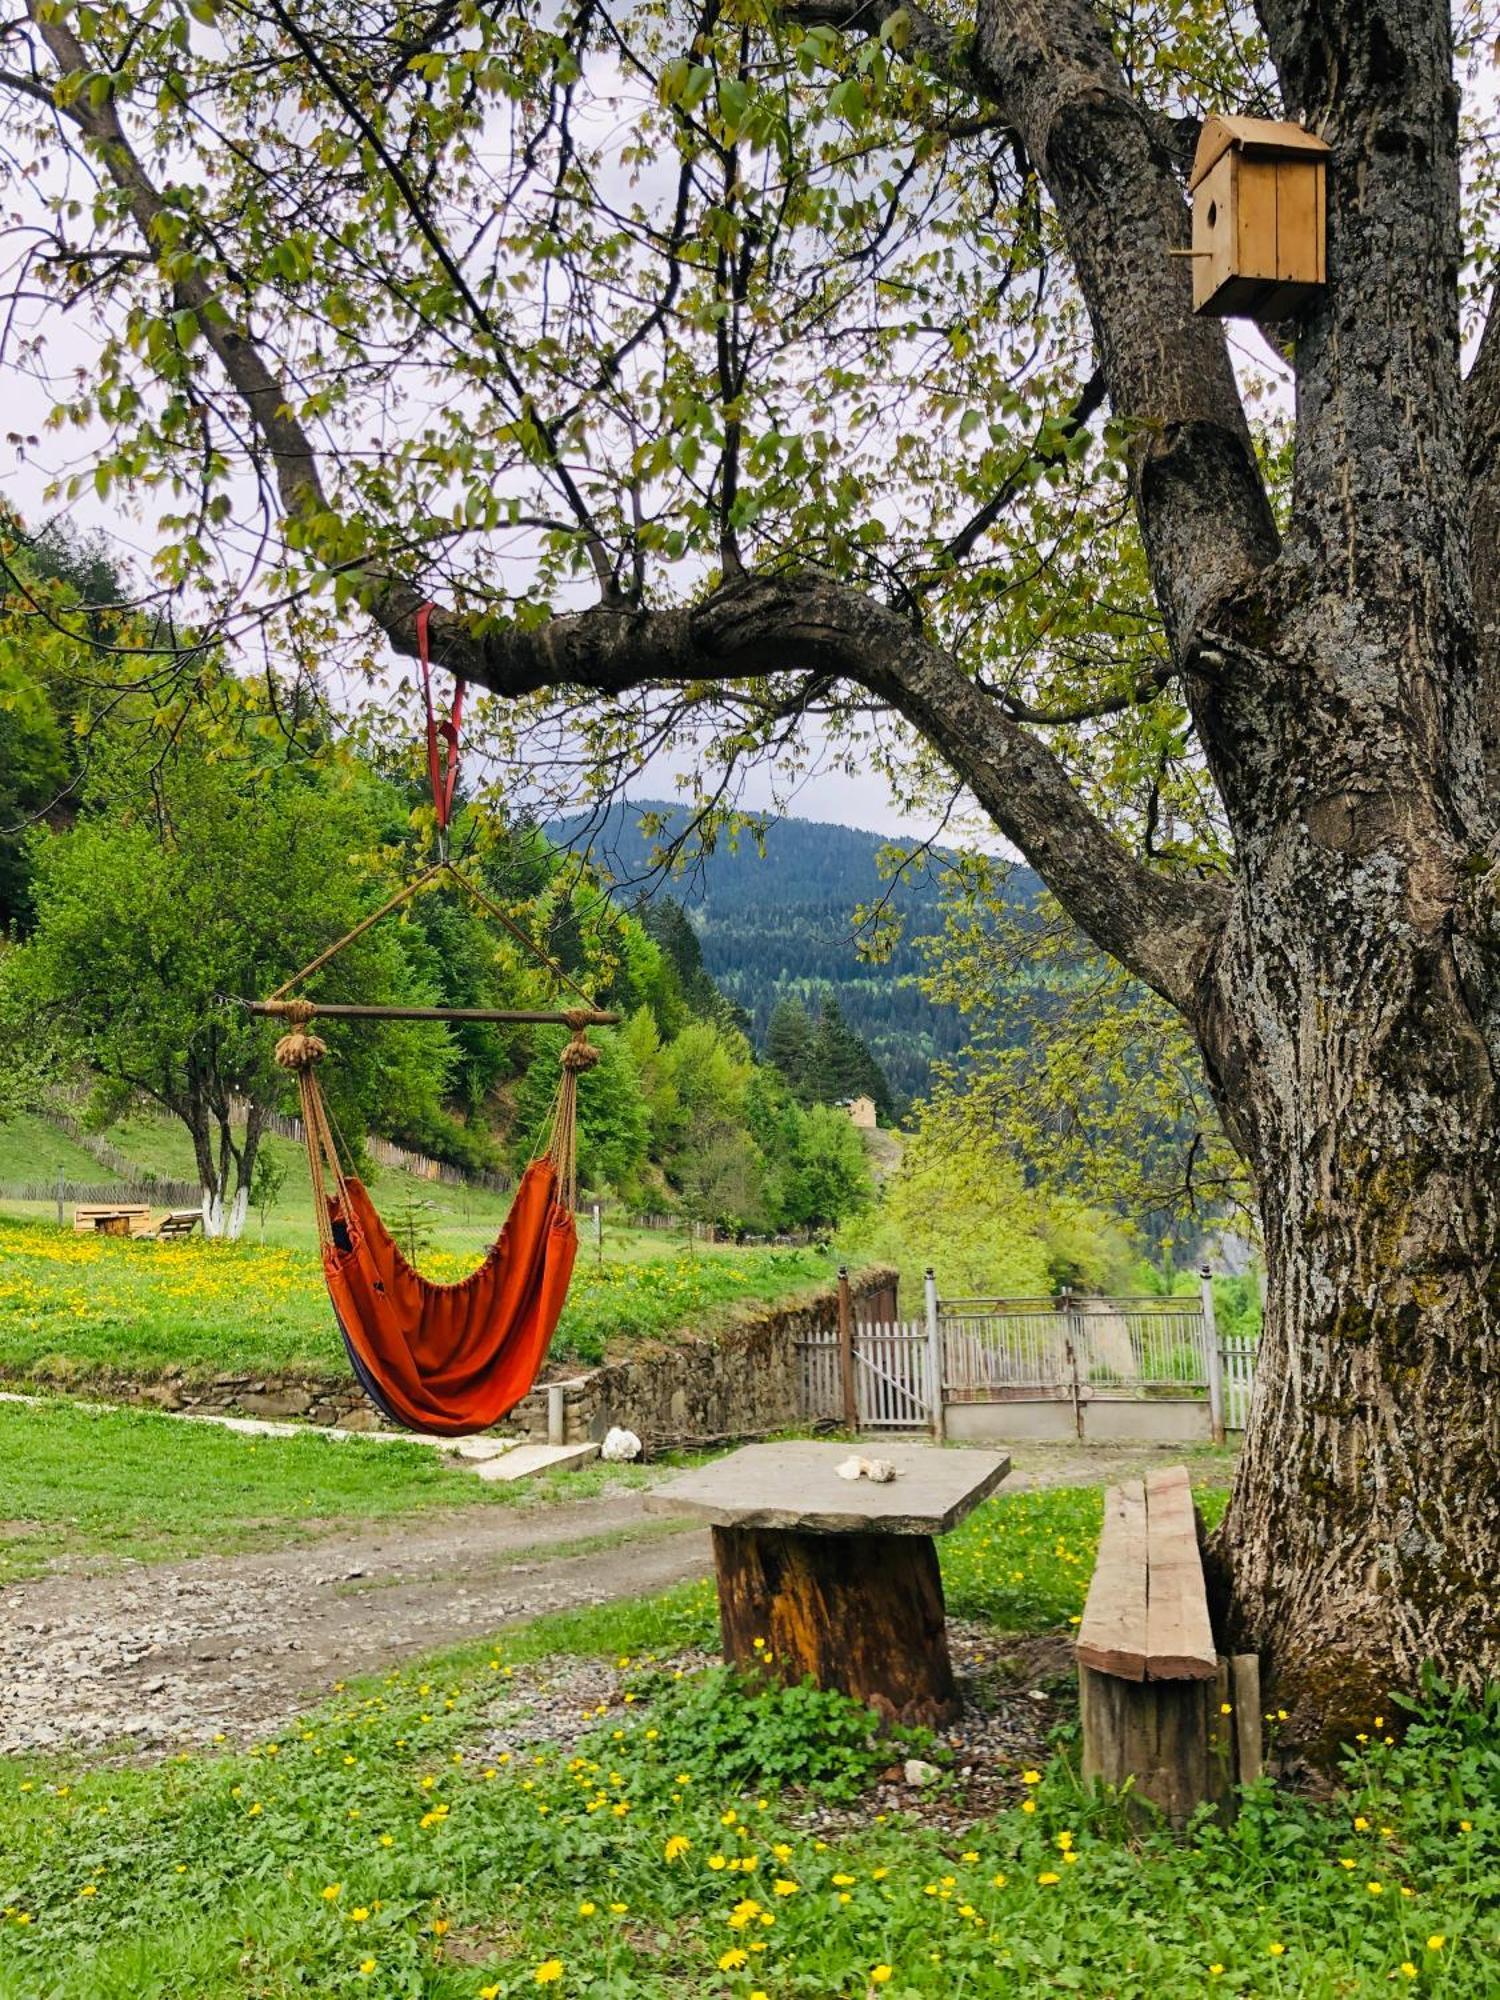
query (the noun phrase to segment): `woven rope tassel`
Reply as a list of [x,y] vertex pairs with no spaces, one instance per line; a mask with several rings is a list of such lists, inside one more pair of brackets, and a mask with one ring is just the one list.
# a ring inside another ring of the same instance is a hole
[[571,1212],[577,1205],[577,1084],[580,1074],[600,1063],[600,1053],[587,1040],[582,1021],[573,1023],[574,1031],[560,1056],[562,1074],[553,1113],[552,1136],[547,1155],[557,1174],[561,1198]]

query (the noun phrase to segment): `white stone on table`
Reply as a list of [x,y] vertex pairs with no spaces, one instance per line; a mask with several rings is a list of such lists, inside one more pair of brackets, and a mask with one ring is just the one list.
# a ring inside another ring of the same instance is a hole
[[687,1473],[643,1496],[647,1511],[694,1514],[716,1526],[819,1534],[880,1533],[930,1536],[947,1532],[1000,1485],[1010,1471],[1010,1455],[977,1449],[890,1445],[883,1454],[896,1473],[888,1484],[841,1478],[838,1468],[848,1449],[838,1444],[799,1440],[750,1445]]

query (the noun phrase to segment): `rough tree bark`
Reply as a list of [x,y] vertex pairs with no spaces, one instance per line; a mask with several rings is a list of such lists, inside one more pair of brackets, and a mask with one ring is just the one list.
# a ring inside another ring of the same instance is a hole
[[[437,656],[501,696],[569,686],[606,693],[786,669],[835,675],[867,688],[921,728],[1092,938],[1181,1010],[1195,1031],[1227,1123],[1259,1186],[1270,1277],[1265,1334],[1251,1429],[1218,1548],[1228,1575],[1230,1643],[1262,1652],[1270,1691],[1306,1742],[1349,1733],[1428,1660],[1464,1686],[1500,1675],[1500,1057],[1495,747],[1500,741],[1500,333],[1487,335],[1467,389],[1459,369],[1457,104],[1448,9],[1429,0],[1260,0],[1286,110],[1330,142],[1329,283],[1296,327],[1297,442],[1292,520],[1278,542],[1220,327],[1191,314],[1180,148],[1132,93],[1090,0],[979,0],[971,49],[914,6],[915,46],[973,79],[1046,184],[1091,318],[1111,404],[1134,436],[1133,500],[1175,667],[1235,837],[1233,879],[1215,886],[1172,881],[1140,864],[1087,810],[1049,750],[983,693],[912,615],[820,574],[739,575],[693,606],[651,611],[608,588],[599,608],[534,629],[473,630],[453,612],[433,617]],[[325,505],[315,447],[208,261],[177,283],[221,369],[258,428],[288,516]],[[161,203],[111,104],[74,91],[65,114],[128,199],[147,241]],[[414,655],[417,590],[370,574],[364,599],[398,651]],[[891,0],[790,0],[790,9],[858,35],[876,32]],[[63,76],[87,69],[66,23],[39,19],[37,31]]]

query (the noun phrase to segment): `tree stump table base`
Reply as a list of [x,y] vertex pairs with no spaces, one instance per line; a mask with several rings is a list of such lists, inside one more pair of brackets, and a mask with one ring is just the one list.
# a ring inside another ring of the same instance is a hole
[[1004,1454],[893,1443],[880,1448],[897,1475],[887,1483],[840,1479],[835,1468],[849,1455],[847,1445],[794,1441],[750,1446],[686,1474],[645,1498],[650,1511],[695,1513],[712,1525],[725,1659],[737,1669],[794,1685],[809,1677],[817,1687],[844,1692],[893,1722],[938,1728],[957,1719],[961,1705],[947,1644],[944,1598],[934,1536],[948,1531],[1004,1480],[1011,1462]]
[[713,1533],[724,1657],[728,1663],[748,1673],[761,1672],[790,1685],[809,1677],[819,1688],[836,1689],[866,1704],[888,1720],[933,1728],[955,1721],[961,1704],[947,1646],[944,1599],[935,1545],[931,1537],[852,1533],[835,1535],[715,1526]]

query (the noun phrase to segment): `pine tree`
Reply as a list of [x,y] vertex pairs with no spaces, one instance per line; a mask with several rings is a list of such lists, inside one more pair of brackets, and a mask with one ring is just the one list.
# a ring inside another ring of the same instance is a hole
[[813,1022],[801,1000],[793,996],[777,1000],[767,1027],[764,1050],[765,1058],[782,1076],[795,1094],[801,1095],[807,1085],[814,1038]]

